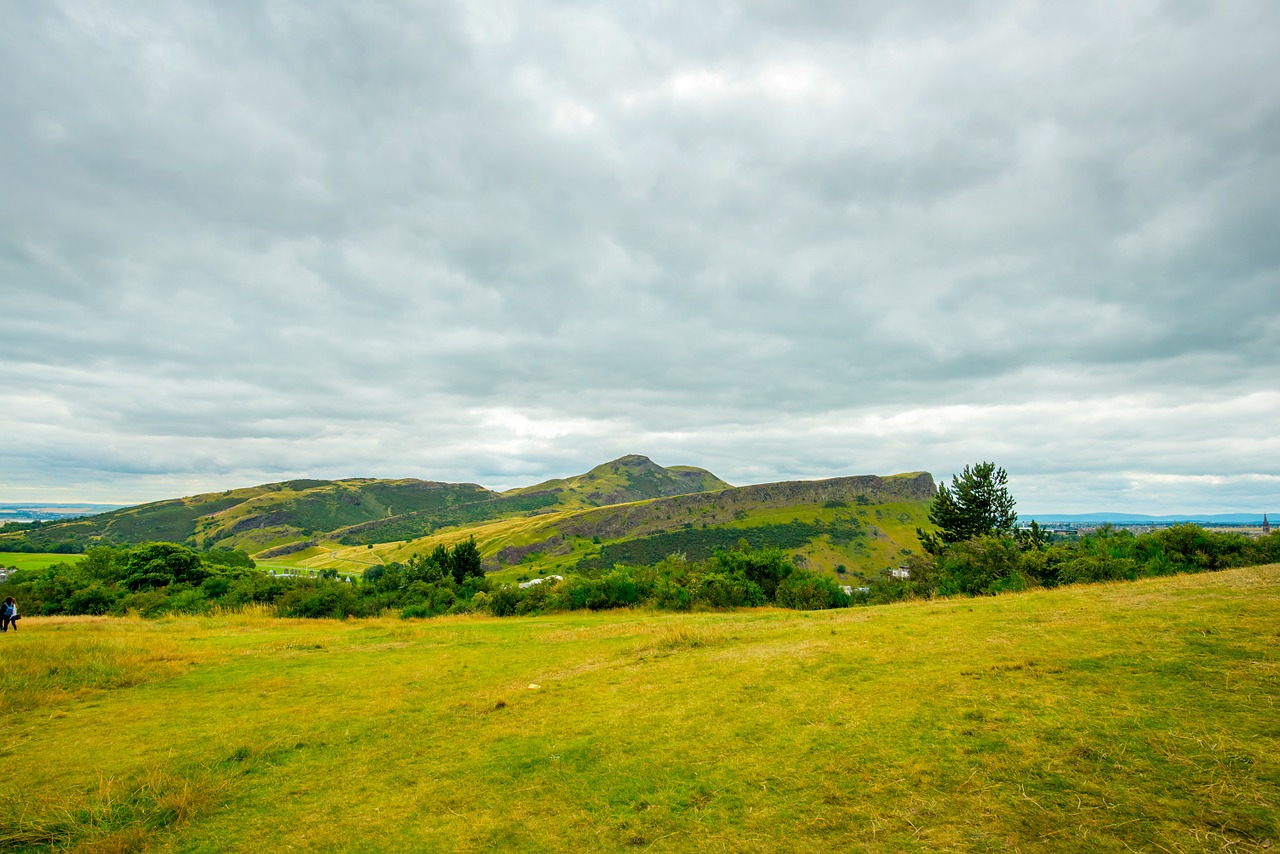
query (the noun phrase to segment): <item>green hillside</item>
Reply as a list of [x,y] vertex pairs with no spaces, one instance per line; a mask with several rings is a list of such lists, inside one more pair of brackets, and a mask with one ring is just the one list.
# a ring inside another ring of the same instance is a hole
[[[763,484],[605,506],[565,510],[550,508],[507,518],[463,524],[410,540],[363,545],[323,544],[295,556],[307,567],[357,570],[374,562],[401,561],[474,535],[489,570],[501,578],[601,569],[617,563],[652,564],[675,552],[699,560],[718,548],[730,548],[744,540],[754,548],[781,547],[800,566],[838,576],[849,584],[896,566],[920,547],[915,528],[928,525],[927,512],[935,487],[929,473],[911,473],[887,477],[867,476]],[[547,492],[506,492],[504,499],[530,498]]]
[[919,547],[915,528],[927,525],[927,507],[935,488],[928,473],[850,477],[732,487],[704,469],[688,466],[662,467],[643,455],[628,455],[576,476],[498,493],[479,486],[406,479],[297,480],[146,504],[70,522],[50,523],[0,535],[0,551],[69,552],[100,544],[125,545],[157,540],[185,543],[193,548],[240,548],[262,561],[354,572],[475,536],[488,570],[514,576],[604,569],[616,563],[652,564],[673,553],[701,560],[718,548],[731,548],[743,541],[756,548],[780,547],[800,566],[835,575],[850,584],[896,565]]
[[643,455],[628,455],[596,467],[584,474],[565,479],[555,479],[528,487],[511,490],[503,494],[509,496],[547,493],[556,496],[556,505],[563,508],[594,507],[621,504],[648,499],[720,490],[731,486],[705,469],[688,466],[662,467]]
[[436,532],[501,519],[630,502],[662,496],[674,496],[729,487],[726,483],[703,469],[686,466],[665,468],[640,455],[628,455],[595,468],[585,474],[510,490],[485,500],[438,509],[430,509],[372,521],[335,531],[332,537],[339,545],[354,546],[408,541],[426,537]]
[[297,480],[150,503],[68,522],[50,523],[0,535],[0,551],[80,551],[94,544],[133,544],[154,540],[185,543],[197,548],[229,547],[256,553],[270,547],[298,543],[339,528],[411,512],[446,509],[458,505],[496,498],[497,494],[473,484],[452,484],[413,480],[352,479],[339,481]]

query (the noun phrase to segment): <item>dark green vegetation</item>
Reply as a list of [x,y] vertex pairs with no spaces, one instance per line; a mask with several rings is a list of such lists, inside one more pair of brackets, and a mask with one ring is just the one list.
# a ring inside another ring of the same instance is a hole
[[828,524],[795,522],[759,525],[745,528],[721,527],[696,529],[691,523],[679,530],[626,539],[603,547],[598,556],[581,561],[576,565],[579,570],[608,568],[620,564],[650,566],[675,553],[694,560],[705,560],[716,553],[744,542],[753,549],[796,549],[824,535],[837,544],[848,544],[867,535],[865,529],[856,518]]
[[294,621],[244,612],[162,619],[31,616],[20,634],[0,635],[0,758],[0,848],[17,851],[812,851],[1272,852],[1280,838],[1280,566],[999,595],[803,613],[765,609],[727,613],[576,612],[511,621],[471,615],[433,620]]
[[917,531],[927,554],[912,557],[888,585],[877,589],[875,599],[961,595],[973,596],[1068,584],[1126,580],[1280,562],[1280,531],[1256,540],[1237,533],[1216,533],[1191,524],[1179,524],[1157,532],[1139,535],[1107,525],[1079,539],[1054,544],[1034,521],[1028,529],[1015,530],[1015,501],[1008,490],[1005,470],[985,461],[954,477],[950,490],[941,483],[928,516],[939,529],[935,532]]
[[374,617],[390,611],[409,618],[482,611],[499,616],[585,609],[599,610],[647,605],[672,610],[727,608],[771,604],[806,610],[848,606],[852,600],[832,579],[798,569],[778,550],[753,551],[744,542],[734,551],[721,551],[699,563],[672,556],[655,566],[615,567],[605,571],[591,571],[522,588],[497,584],[485,577],[477,545],[470,538],[449,548],[439,545],[426,555],[415,555],[406,562],[371,567],[358,579],[340,579],[335,572],[323,570],[305,577],[262,574],[243,552],[216,551],[199,553],[173,543],[150,543],[127,548],[95,547],[80,561],[17,571],[0,588],[0,593],[16,597],[25,613],[36,615],[91,615],[136,613],[150,618],[168,613],[201,614],[253,605],[264,606],[283,617]]
[[[476,541],[469,539],[406,560],[368,568],[361,578],[340,579],[334,570],[321,570],[302,577],[263,575],[243,552],[220,550],[199,553],[172,543],[152,543],[126,548],[94,547],[84,559],[41,568],[16,570],[0,588],[0,594],[16,596],[27,614],[196,614],[257,603],[289,617],[370,617],[392,612],[408,618],[479,612],[502,616],[568,611],[642,607],[681,611],[775,605],[804,611],[943,596],[976,596],[1062,585],[1204,572],[1280,561],[1280,531],[1259,539],[1179,525],[1150,534],[1137,535],[1107,527],[1074,541],[1046,544],[989,534],[947,546],[939,556],[912,555],[902,567],[841,584],[828,575],[801,568],[775,544],[757,548],[747,538],[698,560],[678,553],[650,561],[643,552],[634,563],[618,562],[605,566],[584,565],[561,580],[553,578],[522,588],[486,577]],[[800,539],[812,533],[802,526],[778,526],[785,535]],[[671,547],[677,541],[657,539]]]
[[935,555],[941,552],[946,546],[986,535],[1008,535],[1012,533],[1017,517],[1014,500],[1007,487],[1007,472],[989,461],[970,466],[966,465],[962,473],[953,476],[951,488],[939,483],[938,492],[930,508],[929,519],[938,530],[932,533],[918,529],[917,533],[926,551]]
[[428,536],[440,529],[466,525],[516,515],[524,515],[557,506],[558,496],[548,491],[518,495],[506,495],[486,501],[458,505],[444,510],[414,512],[345,528],[336,535],[338,543],[344,545],[361,545],[412,540]]
[[1187,523],[1150,533],[1138,534],[1105,526],[1076,540],[1051,544],[1028,542],[1009,536],[985,535],[946,547],[938,557],[922,557],[909,561],[910,578],[893,581],[889,587],[901,596],[987,595],[1007,591],[1072,584],[1129,580],[1280,562],[1280,530],[1258,540],[1236,533],[1213,532]]

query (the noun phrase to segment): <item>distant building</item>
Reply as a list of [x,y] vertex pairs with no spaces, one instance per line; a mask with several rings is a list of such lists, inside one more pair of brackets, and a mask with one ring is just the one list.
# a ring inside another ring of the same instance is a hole
[[554,579],[559,581],[563,581],[563,576],[557,575],[551,575],[544,578],[537,578],[518,584],[519,588],[524,589],[541,584],[547,581]]
[[1270,531],[1268,519],[1266,514],[1264,513],[1262,524],[1262,533],[1264,536],[1268,535]]

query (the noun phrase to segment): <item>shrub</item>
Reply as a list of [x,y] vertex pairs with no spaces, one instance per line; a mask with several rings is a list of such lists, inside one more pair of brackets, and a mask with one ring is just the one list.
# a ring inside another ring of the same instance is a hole
[[143,590],[125,596],[117,601],[113,609],[113,613],[120,614],[135,613],[143,617],[152,618],[160,616],[167,612],[170,604],[168,594],[163,590]]
[[65,600],[63,607],[67,613],[72,614],[99,615],[107,613],[112,609],[118,597],[113,592],[99,582],[94,582],[89,585],[78,590]]
[[846,606],[850,604],[850,597],[830,578],[803,570],[795,570],[778,587],[776,603],[780,606],[800,610],[820,610]]
[[654,603],[657,607],[668,610],[686,611],[691,608],[693,598],[691,592],[685,587],[670,578],[662,578],[655,587]]
[[1021,568],[1020,553],[1016,544],[1009,538],[997,535],[985,535],[962,542],[954,543],[945,548],[937,562],[938,581],[936,589],[939,594],[992,595],[1003,591],[1026,589],[1028,580]]
[[1097,555],[1086,555],[1061,563],[1057,568],[1057,580],[1063,584],[1089,583],[1135,579],[1138,575],[1136,562],[1129,558],[1113,558]]
[[210,603],[201,589],[184,589],[169,597],[167,608],[168,612],[188,614],[200,614],[209,612]]
[[522,597],[519,589],[508,587],[503,587],[489,594],[488,609],[495,616],[510,616],[514,615]]
[[727,608],[764,605],[767,600],[759,585],[741,576],[715,572],[698,575],[690,592],[694,603],[703,606],[715,608]]
[[277,601],[277,609],[282,616],[294,617],[342,619],[356,614],[358,609],[355,594],[347,584],[322,581],[315,584],[296,584]]

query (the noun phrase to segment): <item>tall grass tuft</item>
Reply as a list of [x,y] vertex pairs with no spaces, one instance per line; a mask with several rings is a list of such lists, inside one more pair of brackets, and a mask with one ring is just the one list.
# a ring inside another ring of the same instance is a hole
[[721,626],[709,621],[686,617],[665,618],[657,618],[644,634],[648,636],[648,642],[641,645],[641,649],[662,652],[673,652],[685,649],[695,649],[719,645],[728,639]]
[[186,776],[161,768],[154,768],[140,780],[124,783],[112,777],[100,776],[96,787],[87,793],[48,797],[42,800],[29,800],[19,791],[4,792],[0,799],[0,848],[54,847],[99,850],[138,850],[144,836],[183,824],[199,813],[213,808],[227,785],[227,780],[207,772]]
[[[173,640],[153,632],[134,634],[122,637],[42,631],[39,636],[29,634],[6,645],[4,666],[0,671],[0,714],[42,707],[96,691],[130,687],[181,671],[185,657]],[[59,622],[88,624],[99,618],[61,618]]]

